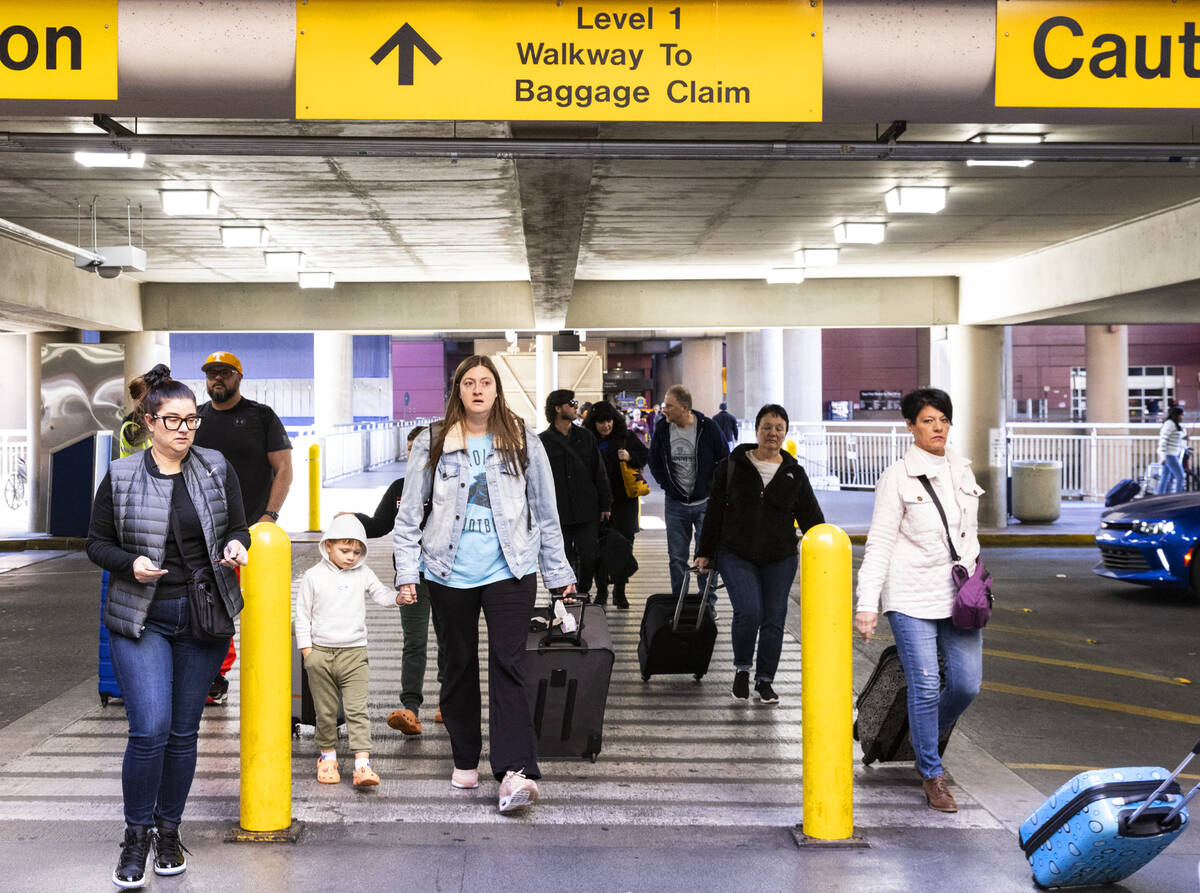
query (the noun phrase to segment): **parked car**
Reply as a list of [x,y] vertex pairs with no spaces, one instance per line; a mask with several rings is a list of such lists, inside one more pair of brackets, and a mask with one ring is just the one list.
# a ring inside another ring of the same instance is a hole
[[1200,597],[1200,492],[1141,499],[1115,506],[1104,512],[1095,538],[1102,558],[1093,570],[1098,575],[1127,582],[1153,586],[1189,588],[1195,597]]

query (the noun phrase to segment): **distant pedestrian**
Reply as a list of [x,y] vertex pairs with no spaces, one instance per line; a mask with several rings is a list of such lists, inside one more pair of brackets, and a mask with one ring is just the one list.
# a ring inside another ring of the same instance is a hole
[[501,814],[535,803],[538,798],[537,741],[525,688],[524,661],[539,569],[550,592],[565,595],[574,593],[574,577],[563,549],[549,461],[539,437],[506,406],[497,369],[489,358],[477,355],[465,359],[456,370],[444,420],[414,440],[394,534],[397,583],[403,594],[415,594],[422,564],[445,653],[445,680],[440,691],[443,721],[450,737],[454,766],[450,784],[456,788],[477,788],[482,741],[477,619],[482,608],[488,631],[489,729],[491,770],[500,783],[498,805]]
[[755,420],[756,445],[742,444],[717,466],[695,564],[702,568],[714,563],[723,578],[733,610],[731,631],[734,654],[733,698],[744,702],[750,699],[750,669],[755,669],[755,693],[762,704],[776,704],[780,700],[772,686],[781,655],[790,590],[798,568],[797,537],[825,520],[803,467],[782,448],[787,435],[788,415],[779,404],[767,404],[760,409]]
[[[956,593],[951,572],[952,562],[946,531],[948,527],[961,563],[972,574],[979,556],[977,513],[981,490],[972,473],[970,461],[946,446],[954,413],[950,398],[944,391],[929,388],[912,391],[901,400],[901,410],[914,441],[902,458],[885,469],[876,486],[874,509],[863,562],[858,573],[855,627],[866,641],[871,640],[881,608],[888,618],[907,683],[909,727],[927,802],[935,811],[956,812],[958,807],[948,788],[938,747],[940,735],[949,730],[978,694],[982,676],[982,631],[957,628],[950,619]],[[946,519],[945,525],[922,477],[936,492]],[[939,652],[944,656],[944,687],[939,668]]]
[[1184,488],[1185,477],[1181,461],[1186,444],[1186,429],[1182,426],[1183,408],[1177,404],[1168,409],[1167,416],[1160,430],[1159,437],[1159,454],[1162,470],[1159,482],[1158,495],[1165,495]]
[[336,750],[339,704],[343,710],[351,749],[355,756],[353,782],[354,787],[377,787],[381,780],[370,764],[372,741],[367,703],[369,677],[365,599],[369,598],[380,606],[411,605],[418,596],[412,592],[402,594],[383,585],[366,563],[366,533],[360,521],[349,513],[335,517],[319,543],[321,559],[303,575],[296,598],[294,624],[296,643],[301,653],[315,709],[317,746],[321,749],[316,772],[318,783],[338,784],[340,777]]
[[737,443],[739,435],[737,418],[727,410],[727,404],[723,402],[719,406],[719,410],[713,417],[713,421],[721,431],[730,449]]

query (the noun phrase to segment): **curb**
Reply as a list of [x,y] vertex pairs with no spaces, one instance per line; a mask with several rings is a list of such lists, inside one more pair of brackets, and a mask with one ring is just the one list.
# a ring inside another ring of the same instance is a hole
[[43,537],[8,539],[0,539],[0,552],[14,552],[38,550],[81,551],[85,549],[87,539],[78,537],[57,537],[45,536]]

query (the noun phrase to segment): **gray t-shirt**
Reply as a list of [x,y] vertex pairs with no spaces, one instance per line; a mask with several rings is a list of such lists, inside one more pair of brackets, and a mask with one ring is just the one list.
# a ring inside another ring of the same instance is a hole
[[670,457],[672,474],[680,490],[690,497],[694,489],[696,480],[696,453],[698,425],[694,419],[692,424],[685,429],[670,423]]

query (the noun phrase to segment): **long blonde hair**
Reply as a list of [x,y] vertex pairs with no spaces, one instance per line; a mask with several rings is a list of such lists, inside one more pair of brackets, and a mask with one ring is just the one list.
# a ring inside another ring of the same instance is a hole
[[523,420],[509,409],[504,398],[501,380],[496,367],[489,357],[481,355],[472,355],[460,363],[455,372],[444,418],[441,423],[432,426],[428,468],[434,468],[442,455],[447,431],[465,421],[466,411],[460,393],[461,383],[467,372],[482,365],[490,372],[495,382],[497,397],[491,408],[487,422],[487,430],[493,437],[493,450],[501,454],[506,467],[512,474],[523,474],[527,464],[527,453]]

